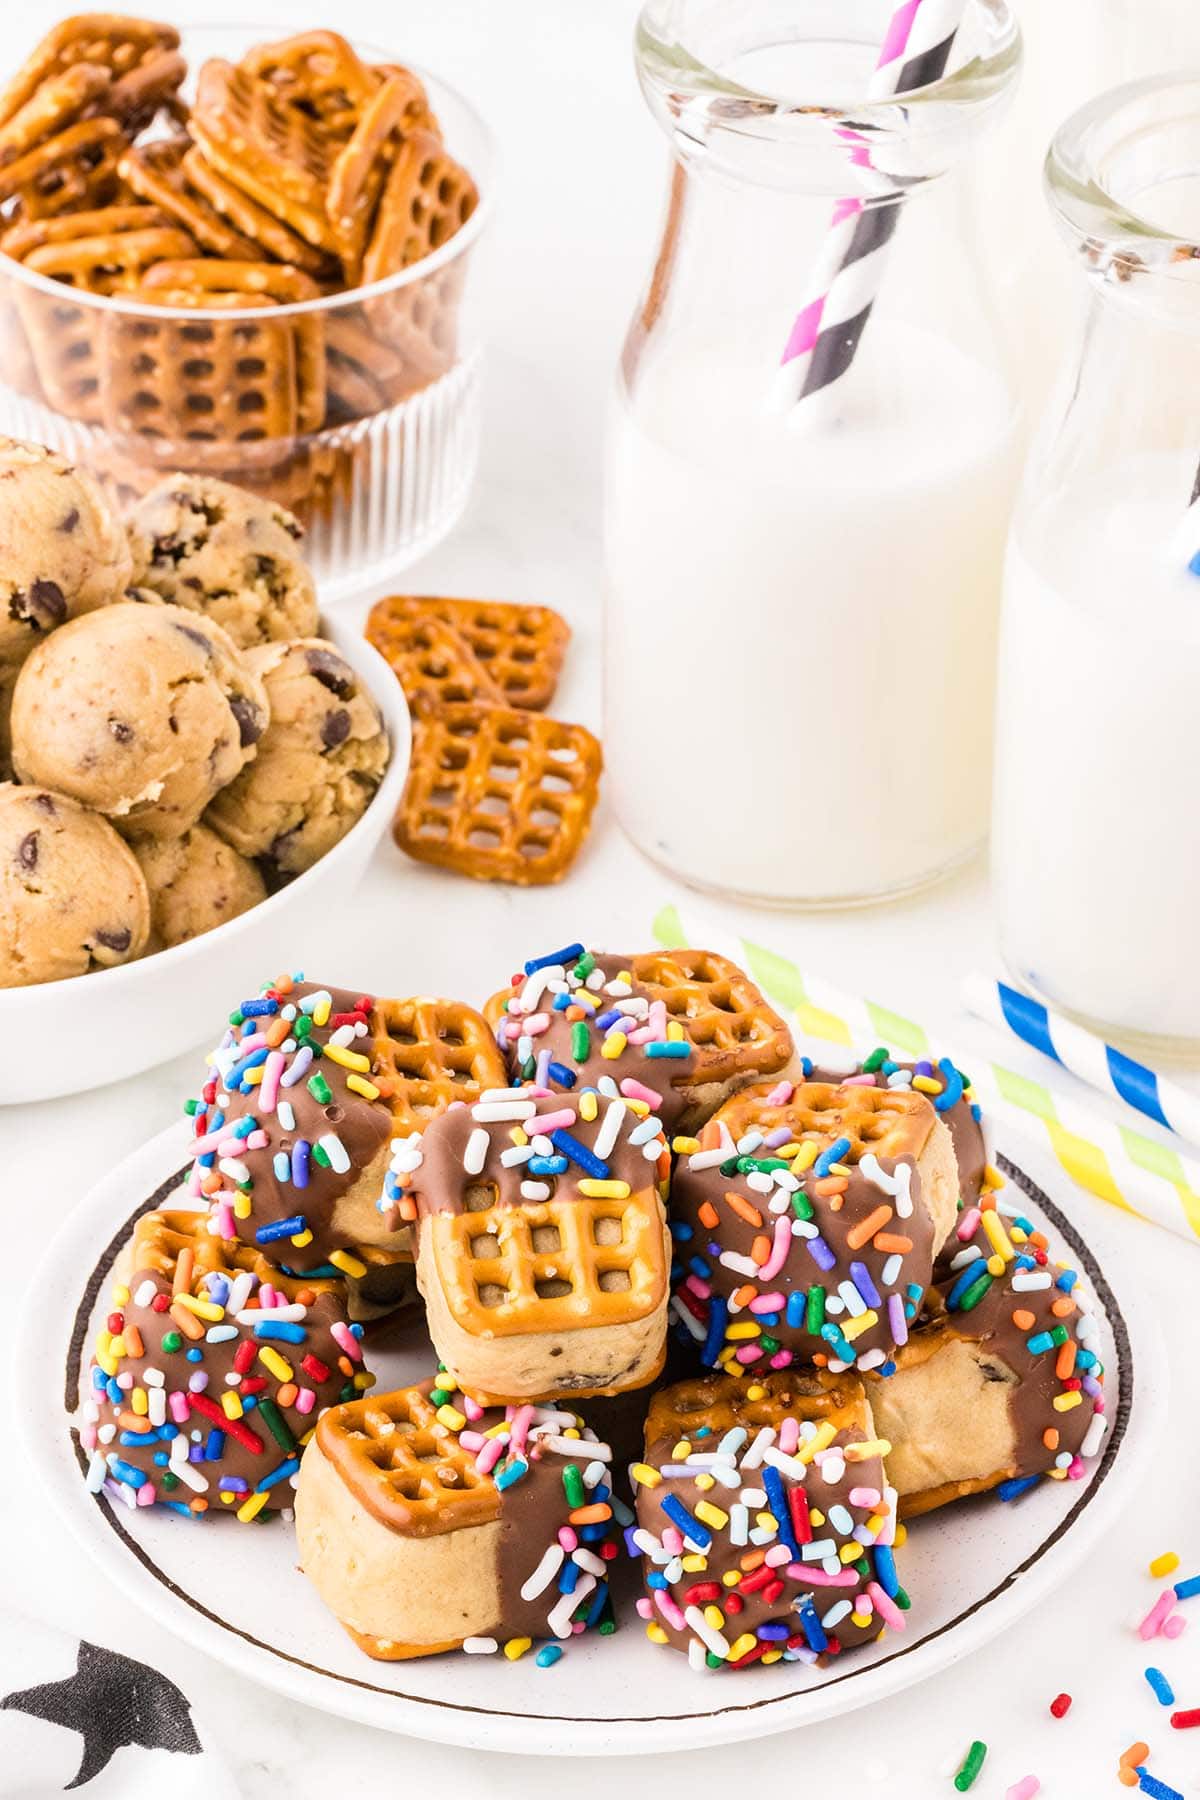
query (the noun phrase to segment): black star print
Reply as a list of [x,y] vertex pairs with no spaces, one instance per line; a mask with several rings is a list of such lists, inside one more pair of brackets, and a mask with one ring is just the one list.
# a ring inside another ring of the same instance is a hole
[[68,1789],[84,1786],[105,1768],[117,1751],[126,1745],[159,1748],[188,1755],[201,1754],[201,1746],[191,1722],[189,1702],[180,1690],[162,1674],[129,1658],[80,1641],[76,1672],[71,1678],[7,1695],[0,1703],[0,1709],[20,1711],[79,1732],[84,1738],[83,1759]]

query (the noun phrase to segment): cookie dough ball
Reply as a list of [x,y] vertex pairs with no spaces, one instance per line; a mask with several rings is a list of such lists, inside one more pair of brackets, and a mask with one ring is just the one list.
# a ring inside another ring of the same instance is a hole
[[265,686],[271,718],[254,762],[210,806],[206,821],[242,855],[266,857],[281,873],[298,874],[312,865],[341,839],[364,812],[379,783],[389,758],[388,740],[380,712],[355,671],[331,644],[315,637],[247,652],[246,661]]
[[44,636],[68,620],[119,599],[131,577],[132,563],[125,532],[108,508],[96,479],[48,448],[0,436],[0,665],[15,669]]
[[177,605],[204,613],[227,631],[237,645],[246,648],[314,633],[319,625],[314,582],[299,550],[304,530],[286,509],[237,487],[199,475],[175,475],[160,482],[135,506],[128,522],[135,581]]
[[146,884],[134,855],[106,820],[66,796],[34,787],[0,784],[0,987],[14,987],[59,980],[135,960],[146,947],[150,924],[150,904]]
[[175,836],[194,824],[214,794],[231,781],[254,755],[269,716],[262,682],[223,631],[211,622],[181,608],[123,603],[87,615],[60,628],[33,652],[18,677],[12,710],[13,763],[23,781],[56,788],[109,817],[126,836]]
[[173,839],[136,839],[134,849],[149,891],[151,911],[151,949],[167,948],[194,938],[238,916],[266,898],[266,886],[257,868],[204,826],[197,824]]

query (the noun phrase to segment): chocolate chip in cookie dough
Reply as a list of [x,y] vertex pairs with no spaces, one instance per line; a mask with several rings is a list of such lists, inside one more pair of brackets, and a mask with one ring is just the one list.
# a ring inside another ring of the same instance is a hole
[[17,622],[29,625],[32,630],[49,630],[62,623],[67,615],[67,603],[62,590],[56,582],[45,579],[35,579],[27,592],[17,592],[11,598],[9,604],[10,617]]
[[172,619],[171,624],[173,629],[199,647],[203,652],[206,660],[210,660],[213,652],[212,641],[201,631]]
[[15,860],[19,868],[27,873],[36,869],[39,858],[39,832],[33,831],[24,836],[18,846]]
[[96,930],[96,940],[99,945],[117,954],[123,954],[129,950],[132,939],[132,934],[129,928],[122,928],[114,931]]
[[307,667],[312,676],[340,699],[347,700],[354,697],[357,687],[354,672],[346,662],[329,650],[321,649],[309,649],[306,653]]
[[295,842],[298,833],[296,829],[292,829],[277,836],[270,844],[266,854],[269,861],[277,871],[282,865],[291,845]]
[[32,804],[51,817],[57,817],[57,809],[53,796],[46,792],[40,792],[32,797]]
[[239,728],[239,739],[241,747],[246,747],[257,742],[262,735],[265,725],[260,708],[253,701],[242,696],[231,696],[228,703]]
[[72,507],[64,516],[56,529],[65,534],[70,534],[77,528],[80,518],[80,513],[78,507]]
[[132,743],[136,735],[133,727],[125,721],[115,718],[110,718],[107,723],[111,735],[117,743],[124,746]]
[[351,729],[351,718],[349,713],[344,707],[328,712],[323,721],[321,729],[321,738],[325,748],[332,749],[346,741]]

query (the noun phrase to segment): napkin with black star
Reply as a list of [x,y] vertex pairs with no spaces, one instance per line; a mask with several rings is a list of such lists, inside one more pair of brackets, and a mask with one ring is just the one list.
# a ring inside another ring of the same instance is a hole
[[5,1800],[36,1800],[76,1789],[90,1800],[202,1800],[237,1800],[237,1789],[224,1763],[203,1738],[186,1695],[162,1673],[132,1658],[10,1614],[0,1644],[0,1795]]

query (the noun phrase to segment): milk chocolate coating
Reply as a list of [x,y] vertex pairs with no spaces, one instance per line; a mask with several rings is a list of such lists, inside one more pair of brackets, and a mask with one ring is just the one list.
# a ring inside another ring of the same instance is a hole
[[[344,1356],[329,1327],[345,1320],[345,1308],[332,1292],[319,1292],[308,1303],[303,1342],[273,1342],[268,1346],[283,1356],[294,1372],[297,1397],[306,1389],[316,1392],[316,1404],[308,1414],[279,1405],[280,1379],[256,1356],[249,1372],[234,1384],[246,1409],[239,1423],[262,1446],[257,1450],[194,1409],[186,1425],[175,1425],[168,1404],[167,1423],[133,1443],[122,1430],[101,1450],[144,1472],[154,1484],[157,1501],[188,1503],[198,1497],[169,1468],[170,1441],[182,1430],[192,1438],[189,1465],[208,1482],[209,1512],[235,1511],[264,1478],[300,1453],[299,1441],[324,1407],[357,1394],[338,1364]],[[140,1270],[128,1279],[130,1299],[120,1310],[124,1330],[132,1324],[141,1334],[145,1353],[120,1360],[118,1376],[132,1375],[134,1387],[144,1387],[146,1370],[162,1372],[167,1395],[188,1391],[190,1380],[206,1377],[202,1395],[220,1405],[241,1344],[254,1340],[253,1326],[239,1326],[236,1337],[224,1341],[192,1340],[182,1335],[169,1311],[172,1281],[161,1272]],[[127,1399],[118,1406],[92,1385],[93,1361],[82,1396],[99,1404],[101,1426],[114,1423],[130,1407]],[[296,1446],[293,1450],[280,1443],[261,1415],[257,1402],[264,1398],[275,1403]],[[265,1511],[277,1511],[293,1505],[292,1482],[285,1477],[269,1489]],[[169,1305],[139,1304],[135,1298],[147,1281]],[[228,1503],[221,1500],[221,1481],[234,1483]],[[300,1365],[311,1356],[327,1371],[323,1378],[315,1364],[307,1371]],[[170,1334],[181,1341],[173,1350],[163,1346]]]
[[[365,1098],[347,1086],[351,1070],[324,1054],[317,1055],[300,1080],[290,1087],[280,1087],[280,1100],[292,1105],[296,1129],[284,1131],[277,1112],[262,1111],[258,1086],[231,1092],[220,1085],[204,1129],[211,1130],[217,1113],[228,1127],[249,1115],[268,1136],[268,1144],[252,1151],[240,1146],[238,1156],[251,1172],[251,1216],[234,1222],[243,1241],[255,1243],[269,1261],[291,1270],[309,1272],[326,1264],[331,1250],[354,1248],[351,1240],[333,1226],[335,1204],[357,1182],[391,1136],[392,1123],[386,1100]],[[326,1133],[336,1133],[347,1151],[350,1167],[341,1173],[309,1157],[307,1186],[301,1188],[275,1174],[274,1157],[279,1151],[290,1158],[293,1145],[301,1139],[313,1145]],[[359,995],[339,988],[324,988],[332,997],[329,1024],[313,1028],[306,1041],[319,1052],[330,1042],[338,1014],[354,1012]],[[299,1214],[313,1233],[312,1243],[297,1247],[288,1236],[259,1243],[255,1234],[264,1227]],[[297,982],[280,1004],[296,1004],[303,998],[322,990],[322,983]],[[314,1097],[308,1082],[319,1073],[332,1092],[325,1103]],[[371,1056],[371,1032],[348,1046],[355,1053]],[[251,1037],[263,1021],[251,1017],[239,1031]]]
[[[538,1132],[538,1116],[546,1117],[578,1104],[577,1096],[563,1094],[537,1100],[537,1115],[520,1121],[493,1121],[481,1125],[472,1117],[472,1108],[459,1102],[431,1122],[421,1139],[422,1165],[412,1178],[411,1189],[420,1215],[463,1212],[470,1190],[492,1184],[499,1205],[529,1205],[520,1193],[523,1180],[543,1181],[555,1198],[570,1197],[586,1171],[573,1161],[562,1175],[531,1176],[525,1164],[503,1165],[501,1155],[514,1146],[511,1133],[516,1122],[530,1139]],[[657,1159],[649,1160],[629,1140],[630,1128],[638,1123],[632,1112],[627,1113],[615,1145],[605,1159],[610,1179],[627,1182],[632,1192],[643,1191],[657,1182]],[[592,1149],[610,1103],[601,1097],[595,1121],[579,1119],[564,1129],[588,1150]],[[468,1144],[475,1130],[485,1130],[488,1140],[482,1170],[469,1175],[463,1166]]]
[[[1012,1285],[1018,1266],[1012,1262],[971,1310],[948,1310],[946,1300],[962,1272],[950,1269],[951,1259],[965,1248],[964,1242],[953,1236],[938,1260],[930,1302],[934,1314],[927,1330],[949,1334],[976,1344],[1015,1378],[1008,1387],[1014,1446],[1012,1465],[999,1474],[1007,1479],[1043,1473],[1054,1467],[1058,1454],[1077,1454],[1090,1425],[1101,1367],[1073,1370],[1069,1377],[1060,1378],[1056,1372],[1060,1346],[1034,1354],[1028,1347],[1029,1340],[1064,1325],[1073,1343],[1080,1312],[1070,1293],[1057,1284],[1064,1277],[1052,1252],[1031,1246],[1027,1251],[1040,1270],[1047,1269],[1053,1279],[1049,1288],[1018,1290]],[[1081,1404],[1063,1412],[1053,1402],[1072,1390],[1073,1382],[1082,1396]],[[992,1248],[981,1227],[965,1242],[978,1244],[986,1258]],[[1058,1443],[1052,1449],[1043,1441],[1048,1430],[1058,1432]],[[1016,1314],[1032,1315],[1032,1322],[1018,1323]]]
[[[745,1633],[756,1634],[762,1625],[784,1625],[805,1644],[797,1608],[804,1596],[811,1596],[819,1619],[839,1600],[853,1599],[876,1579],[871,1552],[863,1551],[870,1572],[846,1587],[816,1586],[788,1570],[796,1564],[782,1565],[774,1571],[783,1591],[773,1595],[770,1586],[747,1592],[725,1586],[724,1575],[740,1570],[752,1546],[732,1544],[729,1528],[712,1527],[703,1571],[685,1571],[669,1590],[679,1609],[702,1602],[689,1596],[696,1585],[718,1582],[722,1593],[717,1603],[727,1615],[723,1634],[732,1642]],[[850,1502],[850,1490],[870,1489],[882,1496],[886,1486],[881,1457],[873,1456],[845,1465],[841,1480],[828,1482],[816,1462],[810,1463],[802,1484],[781,1470],[784,1492],[803,1486],[811,1514],[823,1515],[825,1523],[813,1523],[814,1539],[833,1539],[839,1549],[853,1538],[830,1519],[830,1508],[844,1507],[855,1527],[862,1525],[881,1509]],[[717,1483],[705,1489],[692,1477],[666,1476],[658,1486],[637,1486],[636,1507],[639,1524],[658,1538],[673,1522],[661,1503],[670,1494],[694,1515],[697,1503],[707,1501],[726,1513],[741,1491],[762,1488],[762,1468],[745,1470],[736,1489]],[[877,1638],[885,1622],[874,1612],[869,1625],[856,1625],[850,1613],[827,1632],[835,1647],[846,1651]],[[786,1408],[789,1385],[799,1397],[817,1389],[814,1377],[796,1374],[767,1377],[770,1393]],[[656,1469],[678,1463],[676,1437],[668,1435],[647,1444],[645,1462]],[[672,1647],[685,1652],[694,1633],[674,1627],[656,1607],[653,1621],[664,1629]],[[838,1429],[830,1449],[865,1441],[865,1434],[857,1424]],[[704,1452],[705,1434],[697,1428],[684,1434],[694,1451]],[[757,1429],[751,1412],[745,1420],[751,1442]],[[783,1639],[770,1640],[770,1648],[783,1648]],[[713,1431],[711,1441],[714,1449],[721,1433]],[[648,1558],[643,1565],[647,1571],[655,1567]],[[753,1514],[770,1508],[752,1507]]]
[[[686,1061],[647,1057],[645,1045],[628,1045],[616,1059],[600,1054],[605,1035],[588,1022],[589,1050],[583,1061],[576,1061],[572,1050],[573,1024],[562,1011],[551,1010],[549,1028],[534,1040],[537,1055],[549,1048],[552,1060],[576,1075],[573,1087],[551,1077],[548,1084],[566,1098],[588,1086],[595,1087],[604,1075],[618,1082],[632,1078],[662,1097],[661,1117],[667,1130],[680,1118],[687,1096],[678,1089],[689,1077]],[[631,957],[592,952],[596,967],[604,973],[605,985],[630,968]],[[503,1045],[513,1079],[520,1079],[522,1071],[515,1041]],[[616,1002],[600,992],[587,991],[596,1002],[596,1016],[601,1016]],[[651,998],[635,980],[626,991],[629,998]]]
[[[977,1108],[964,1096],[943,1110],[938,1107],[939,1096],[928,1096],[951,1134],[959,1171],[960,1195],[965,1205],[971,1205],[978,1200],[987,1163],[987,1154],[981,1122],[976,1115]],[[810,1079],[837,1083],[846,1080],[846,1074],[814,1069]],[[887,1087],[887,1076],[879,1071],[873,1071],[874,1086]],[[896,1060],[897,1068],[915,1072],[918,1064]],[[946,1080],[943,1072],[935,1065],[934,1079]]]
[[[892,1216],[887,1232],[911,1240],[912,1248],[902,1254],[899,1271],[890,1286],[884,1285],[883,1270],[891,1257],[869,1242],[852,1249],[846,1241],[856,1225],[892,1199],[855,1165],[849,1169],[847,1189],[836,1212],[830,1199],[811,1191],[821,1184],[810,1169],[799,1179],[820,1235],[816,1241],[793,1235],[783,1269],[775,1276],[762,1282],[719,1261],[724,1252],[750,1260],[754,1240],[773,1234],[777,1215],[767,1209],[768,1196],[751,1189],[746,1174],[723,1175],[720,1166],[693,1172],[685,1155],[678,1159],[672,1184],[671,1211],[677,1261],[675,1288],[681,1302],[707,1325],[711,1305],[687,1285],[698,1274],[713,1293],[727,1301],[739,1290],[753,1285],[759,1293],[806,1294],[819,1285],[825,1291],[825,1319],[839,1327],[853,1321],[849,1311],[828,1312],[842,1282],[855,1286],[852,1263],[866,1270],[879,1303],[864,1293],[863,1304],[878,1315],[877,1322],[852,1341],[858,1358],[877,1350],[889,1356],[897,1341],[888,1312],[889,1295],[898,1294],[910,1318],[918,1313],[933,1270],[933,1220],[920,1195],[920,1180],[913,1157],[879,1158],[881,1169],[891,1175],[901,1161],[911,1166],[912,1216]],[[740,1344],[742,1369],[779,1368],[837,1355],[825,1337],[809,1332],[805,1323],[789,1325],[785,1308],[759,1315],[746,1308],[730,1315],[730,1324],[761,1323],[764,1344],[757,1358],[748,1354],[759,1339]],[[758,1225],[734,1212],[723,1196],[733,1192],[760,1218]],[[827,1271],[815,1259],[809,1243],[824,1244],[834,1260]],[[715,1208],[720,1223],[710,1230],[698,1216],[705,1203]],[[691,1237],[681,1239],[680,1227],[691,1230]]]
[[[536,1010],[549,1012],[549,1027],[533,1039],[535,1058],[549,1049],[551,1062],[575,1075],[574,1083],[550,1072],[547,1084],[563,1094],[598,1084],[606,1076],[619,1083],[632,1078],[661,1098],[659,1113],[668,1134],[690,1110],[706,1117],[732,1089],[758,1077],[782,1071],[793,1052],[788,1031],[741,969],[702,952],[667,952],[667,958],[686,958],[703,982],[712,981],[717,964],[716,987],[704,998],[695,986],[682,1000],[677,991],[670,1002],[681,1010],[668,1012],[669,1023],[682,1028],[683,1040],[692,1046],[691,1056],[676,1058],[648,1055],[648,1043],[628,1043],[617,1057],[602,1055],[605,1035],[591,1020],[604,1017],[623,1001],[664,999],[665,989],[643,985],[637,978],[638,965],[660,967],[658,957],[589,953],[606,986],[622,973],[631,977],[616,996],[583,987],[596,1013],[576,1022],[549,1004]],[[517,1056],[517,1039],[499,1037],[514,1079],[526,1079],[531,1069]],[[582,1060],[575,1059],[573,1040],[575,1023],[587,1024],[589,1048]],[[715,1031],[714,1020],[727,1014],[728,1031]],[[697,1000],[701,1017],[693,1016],[692,1000]]]

